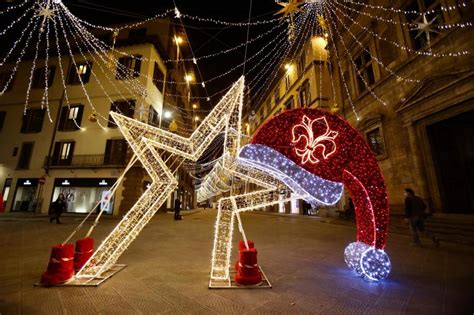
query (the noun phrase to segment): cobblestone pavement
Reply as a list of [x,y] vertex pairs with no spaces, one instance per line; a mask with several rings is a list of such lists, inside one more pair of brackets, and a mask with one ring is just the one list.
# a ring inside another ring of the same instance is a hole
[[[200,313],[241,314],[271,314],[275,313],[298,314],[320,313],[325,314],[472,314],[474,310],[474,248],[451,244],[443,244],[436,250],[427,240],[423,248],[410,246],[409,237],[401,235],[390,235],[386,250],[392,259],[393,269],[388,279],[380,283],[368,282],[358,277],[346,268],[343,258],[345,245],[355,240],[355,227],[327,224],[311,218],[292,218],[249,213],[242,216],[247,236],[254,241],[259,252],[259,262],[273,285],[273,289],[249,290],[208,290],[208,282],[215,215],[213,209],[185,215],[184,221],[172,221],[172,214],[161,214],[155,217],[118,261],[129,266],[99,287],[68,287],[42,288],[32,286],[45,270],[49,256],[50,246],[62,241],[73,229],[80,218],[66,217],[61,225],[49,224],[47,218],[17,218],[6,215],[0,216],[0,314],[7,314],[194,314]],[[97,228],[94,236],[100,240],[117,224],[118,218],[106,218]]]

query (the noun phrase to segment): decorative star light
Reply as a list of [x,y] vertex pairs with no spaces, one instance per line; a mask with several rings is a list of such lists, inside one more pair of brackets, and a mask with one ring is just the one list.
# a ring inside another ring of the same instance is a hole
[[[102,243],[81,270],[76,274],[76,278],[96,278],[112,268],[118,259],[154,215],[162,203],[166,201],[171,193],[177,188],[178,184],[173,172],[177,170],[185,159],[196,161],[202,154],[215,137],[224,129],[226,134],[233,130],[240,134],[240,124],[243,99],[244,81],[243,77],[232,86],[232,87],[193,133],[189,138],[183,137],[162,129],[154,127],[142,122],[111,112],[113,118],[134,152],[142,163],[145,169],[153,180],[151,185]],[[225,147],[239,146],[232,137],[226,136]],[[165,162],[161,157],[158,150],[163,150],[172,154]]]
[[282,15],[282,19],[284,19],[289,16],[291,20],[293,16],[293,15],[297,13],[298,12],[302,12],[301,8],[298,7],[303,3],[299,0],[290,0],[287,2],[277,2],[277,4],[284,7],[274,14],[275,15]]
[[53,20],[56,15],[55,12],[57,11],[53,8],[49,2],[45,5],[38,4],[39,8],[37,9],[36,16],[39,17],[43,17],[42,24],[41,22],[40,32],[43,32],[45,23],[48,20]]
[[417,38],[424,33],[426,36],[428,47],[431,48],[431,41],[430,32],[435,33],[440,33],[434,28],[433,24],[437,17],[434,17],[429,23],[424,12],[422,15],[422,22],[416,22],[414,23],[418,25],[412,30],[417,30],[419,31],[415,38]]

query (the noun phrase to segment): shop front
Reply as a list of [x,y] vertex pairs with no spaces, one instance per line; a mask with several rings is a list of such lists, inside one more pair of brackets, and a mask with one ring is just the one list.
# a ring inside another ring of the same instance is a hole
[[36,197],[38,186],[38,178],[20,178],[17,180],[16,189],[14,195],[11,212],[34,212],[36,205]]
[[[116,178],[56,178],[54,182],[54,187],[51,202],[54,202],[62,192],[67,202],[67,213],[89,213],[99,202],[100,204],[95,210],[97,213],[103,209],[105,214],[112,214],[114,206],[114,196],[111,196],[110,191],[112,185],[116,182]],[[108,204],[107,203],[108,198],[112,198]]]

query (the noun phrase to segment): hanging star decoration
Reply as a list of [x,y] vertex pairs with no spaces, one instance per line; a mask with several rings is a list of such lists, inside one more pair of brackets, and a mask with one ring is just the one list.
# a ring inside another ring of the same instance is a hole
[[418,30],[418,34],[414,37],[417,38],[424,33],[426,37],[428,46],[431,50],[431,40],[430,33],[440,33],[435,29],[433,24],[437,18],[438,17],[434,17],[431,21],[428,22],[425,12],[422,15],[422,22],[414,22],[417,26],[412,30]]
[[55,13],[56,11],[55,9],[51,7],[52,6],[48,4],[43,6],[44,5],[39,4],[39,8],[37,10],[36,15],[37,17],[41,17],[43,18],[42,23],[40,28],[40,32],[43,32],[44,30],[44,25],[47,19],[48,20],[53,20],[56,15]]
[[284,19],[288,17],[292,18],[297,12],[302,12],[301,8],[299,6],[303,3],[299,0],[290,0],[287,2],[277,2],[277,4],[284,7],[274,14],[277,15],[282,15],[282,19]]
[[327,33],[328,31],[328,26],[326,21],[324,17],[325,16],[319,15],[317,17],[317,21],[321,29],[324,33]]

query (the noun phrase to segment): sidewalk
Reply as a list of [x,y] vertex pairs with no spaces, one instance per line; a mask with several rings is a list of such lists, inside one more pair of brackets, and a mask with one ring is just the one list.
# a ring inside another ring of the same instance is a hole
[[[156,215],[118,262],[129,266],[98,288],[68,287],[38,288],[33,286],[47,266],[51,245],[62,242],[77,224],[77,218],[65,217],[62,225],[50,224],[45,220],[0,220],[0,247],[2,268],[0,268],[0,314],[242,314],[472,314],[474,307],[472,296],[474,289],[474,247],[443,243],[440,249],[435,249],[425,240],[425,248],[411,247],[409,236],[390,234],[386,250],[394,266],[388,279],[377,283],[364,281],[346,268],[343,258],[345,245],[355,240],[355,226],[323,224],[317,220],[303,220],[298,218],[246,213],[241,216],[247,237],[255,241],[259,262],[273,285],[273,289],[250,290],[208,290],[208,283],[216,212],[212,209],[187,214],[182,221],[174,221],[172,213]],[[120,218],[111,218],[100,223],[93,235],[99,243],[114,228]],[[86,225],[77,237],[82,237],[87,230]],[[232,262],[236,259],[236,251],[234,247]],[[234,235],[236,240],[240,238],[236,229]]]

